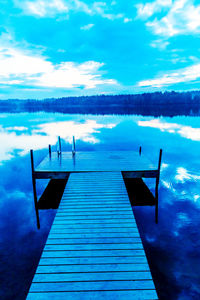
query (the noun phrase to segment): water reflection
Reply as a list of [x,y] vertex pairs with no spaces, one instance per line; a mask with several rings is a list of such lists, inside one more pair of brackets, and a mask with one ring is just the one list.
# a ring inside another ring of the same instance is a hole
[[14,114],[7,116],[10,118],[10,122],[6,124],[0,126],[0,142],[1,146],[0,151],[0,161],[8,160],[14,157],[16,150],[22,155],[26,154],[31,149],[37,150],[46,148],[50,144],[55,145],[57,141],[58,135],[66,141],[64,142],[71,143],[73,134],[76,138],[76,140],[80,140],[87,143],[91,143],[93,144],[98,143],[101,141],[93,134],[98,133],[104,128],[111,129],[115,127],[117,123],[105,123],[92,119],[86,119],[86,120],[81,117],[81,119],[71,120],[71,116],[65,116],[69,121],[60,121],[59,119],[63,117],[58,115],[58,120],[54,122],[44,122],[44,120],[36,117],[34,121],[34,114],[30,114],[32,121],[24,126],[15,126],[15,118],[17,122],[20,115],[21,115],[21,120],[23,123],[24,114],[13,115]]
[[98,143],[101,141],[100,140],[94,137],[94,133],[100,133],[100,129],[107,128],[111,129],[115,127],[117,125],[115,124],[109,123],[111,124],[105,124],[99,123],[95,120],[86,120],[77,122],[73,121],[55,122],[51,123],[41,124],[38,126],[39,128],[34,130],[33,133],[41,134],[45,134],[52,140],[52,144],[56,142],[58,135],[66,141],[70,143],[72,142],[72,136],[74,135],[76,138],[76,140],[82,140],[83,142],[94,143]]
[[[200,253],[200,217],[200,161],[199,124],[200,118],[182,117],[153,119],[148,117],[136,116],[110,116],[70,115],[39,113],[24,114],[0,114],[1,123],[0,130],[0,173],[0,213],[0,255],[1,259],[0,274],[0,281],[3,287],[0,291],[0,299],[24,299],[36,267],[52,221],[55,214],[53,210],[41,211],[41,230],[37,231],[36,227],[32,193],[31,176],[29,153],[30,148],[37,150],[35,154],[36,164],[46,154],[48,144],[56,144],[58,134],[62,139],[64,150],[71,150],[71,136],[76,135],[78,150],[137,150],[142,144],[142,153],[150,157],[156,163],[160,146],[164,149],[159,198],[159,225],[154,224],[154,207],[136,207],[135,212],[140,231],[142,235],[156,285],[161,299],[200,299],[200,271],[199,267]],[[148,184],[153,191],[155,183],[149,179]],[[44,186],[41,182],[38,188],[41,192]]]
[[181,124],[173,123],[169,123],[163,120],[157,119],[151,119],[153,120],[143,121],[139,121],[138,124],[139,126],[148,127],[157,128],[164,132],[165,131],[170,133],[174,133],[178,134],[183,137],[196,141],[200,141],[200,128],[194,128],[190,126],[186,126]]

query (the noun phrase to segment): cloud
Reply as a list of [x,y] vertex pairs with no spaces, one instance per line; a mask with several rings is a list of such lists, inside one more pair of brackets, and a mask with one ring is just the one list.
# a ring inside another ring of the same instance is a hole
[[54,16],[59,13],[67,13],[69,10],[68,6],[61,0],[48,0],[50,1],[44,0],[28,1],[24,1],[16,0],[15,2],[17,6],[21,8],[25,14],[30,15],[34,15],[39,17],[50,16]]
[[170,43],[167,41],[161,40],[163,39],[159,39],[154,41],[150,44],[152,46],[150,47],[157,48],[160,50],[165,50],[166,48]]
[[125,17],[124,19],[124,23],[127,23],[132,22],[132,19],[130,18]]
[[0,83],[3,85],[21,85],[37,87],[69,88],[78,87],[83,87],[87,89],[94,88],[99,85],[115,85],[116,81],[112,79],[104,79],[101,71],[99,69],[105,64],[94,61],[87,61],[82,63],[78,63],[66,61],[56,64],[53,63],[43,56],[38,54],[33,53],[30,51],[9,47],[0,47]]
[[[169,0],[158,0],[144,4],[137,4],[137,17],[145,20],[150,19],[146,24],[147,27],[152,30],[153,33],[164,37],[171,37],[176,35],[185,34],[196,34],[200,32],[200,5],[194,5],[194,0],[177,0],[173,1]],[[155,16],[156,14],[162,12],[162,14]],[[154,17],[153,19],[150,17]]]
[[21,8],[24,14],[33,16],[42,17],[53,17],[59,14],[69,14],[71,11],[76,12],[83,12],[88,15],[98,15],[104,18],[112,20],[118,19],[124,17],[124,15],[120,13],[113,13],[109,8],[106,2],[95,2],[88,4],[83,1],[77,0],[72,0],[68,1],[64,0],[39,0],[29,1],[31,0],[26,1],[14,0],[17,7]]
[[137,11],[137,17],[139,18],[146,19],[150,17],[156,13],[161,11],[163,8],[170,7],[172,4],[172,0],[156,0],[156,1],[145,3],[147,4],[143,4],[141,3],[136,5]]
[[94,25],[95,24],[88,24],[83,26],[79,29],[83,30],[87,30],[86,31],[91,29]]
[[194,141],[200,141],[200,128],[194,128],[190,126],[181,125],[181,124],[172,123],[168,123],[164,121],[157,119],[152,119],[154,120],[144,121],[138,121],[138,125],[144,127],[158,128],[159,129],[163,132],[168,132],[174,134],[178,134],[183,137]]
[[94,15],[98,15],[104,18],[111,20],[119,19],[124,17],[124,14],[118,13],[113,13],[111,9],[111,12],[108,5],[106,2],[93,2],[93,3],[89,5],[82,1],[76,0],[71,1],[72,4],[71,9],[75,11],[80,11],[84,12],[89,15],[93,16]]
[[141,81],[138,84],[138,86],[143,87],[161,87],[179,83],[188,82],[190,82],[200,78],[200,63],[193,65],[185,68],[179,69],[163,75],[154,79],[152,79]]

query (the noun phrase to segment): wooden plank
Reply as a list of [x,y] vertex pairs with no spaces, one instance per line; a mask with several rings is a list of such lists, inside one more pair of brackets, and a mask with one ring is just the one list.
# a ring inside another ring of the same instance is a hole
[[70,245],[61,245],[63,244],[55,245],[47,245],[46,243],[44,250],[56,250],[54,251],[63,250],[73,251],[78,250],[118,250],[129,249],[127,250],[136,249],[143,249],[143,248],[142,244],[136,244],[133,242],[134,243],[124,244],[103,244],[77,245],[76,244]]
[[100,223],[93,223],[93,227],[91,230],[91,223],[77,224],[71,223],[66,226],[67,227],[61,226],[63,227],[58,226],[58,224],[54,226],[53,227],[50,232],[53,233],[65,233],[69,234],[74,233],[105,233],[118,232],[123,233],[121,232],[134,233],[138,233],[138,229],[135,227],[134,227],[132,223],[129,223],[123,224],[123,228],[121,224],[119,223],[112,223],[108,224]]
[[66,209],[71,209],[71,210],[75,209],[79,210],[83,210],[87,211],[87,209],[89,210],[93,210],[106,208],[110,209],[115,207],[112,206],[119,206],[119,210],[122,208],[128,208],[126,207],[130,206],[130,202],[115,201],[113,200],[109,201],[105,201],[104,205],[103,203],[98,200],[91,199],[85,202],[81,201],[78,204],[78,200],[73,202],[69,201],[67,201],[63,204],[62,202],[60,205],[59,210]]
[[[82,300],[87,299],[128,299],[129,295],[134,299],[157,299],[155,288],[152,279],[149,267],[140,237],[121,173],[97,173],[93,174],[77,173],[70,176],[45,246],[30,289],[27,299],[77,299]],[[84,163],[88,160],[84,158]]]
[[[73,212],[74,214],[77,212],[93,212],[93,213],[97,211],[98,208],[98,212],[107,211],[117,212],[119,210],[122,211],[127,210],[127,204],[117,204],[118,208],[118,210],[116,208],[116,204],[115,202],[115,207],[113,203],[113,205],[103,205],[99,204],[95,206],[96,205],[91,206],[81,205],[83,206],[78,206],[60,205],[60,210],[62,209],[63,212]],[[130,209],[129,210],[130,212]]]
[[60,282],[50,283],[52,282],[42,283],[35,283],[33,282],[31,287],[30,292],[64,292],[69,291],[67,292],[76,291],[97,291],[101,290],[102,291],[107,290],[111,291],[112,290],[149,290],[154,289],[153,281],[149,280],[142,280],[138,281],[136,280],[134,281],[114,281],[98,282],[100,281],[95,282],[91,281],[92,282],[63,282],[65,283]]
[[93,257],[73,258],[54,258],[56,257],[50,258],[41,258],[40,261],[39,265],[66,265],[71,264],[75,265],[92,264],[108,264],[108,263],[112,264],[115,263],[113,264],[127,263],[125,264],[136,263],[138,264],[143,263],[147,263],[147,260],[145,256],[141,257],[136,257],[138,256],[134,257]]
[[[60,207],[67,206],[76,206],[77,204],[77,207],[81,206],[81,207],[85,205],[85,207],[89,206],[90,207],[94,207],[102,205],[102,197],[99,199],[93,199],[91,198],[85,201],[79,201],[79,198],[76,198],[78,199],[74,201],[70,201],[66,199],[66,201],[63,205],[63,202],[62,202]],[[126,200],[126,201],[112,199],[108,200],[105,199],[104,205],[130,205],[130,202]]]
[[[89,215],[81,216],[69,216],[64,214],[60,214],[55,217],[55,220],[64,219],[68,220],[70,222],[72,220],[76,222],[80,221],[80,223],[84,221],[85,222],[95,221],[96,220],[104,222],[102,221],[104,220],[113,221],[128,220],[131,222],[132,220],[132,216],[131,214],[127,215],[123,214],[111,215],[110,216],[98,215],[96,218],[94,214],[90,216]],[[111,217],[112,219],[112,220],[110,219]]]
[[155,290],[127,290],[123,291],[98,291],[76,292],[56,292],[48,293],[50,292],[36,293],[29,293],[28,296],[27,300],[81,300],[127,300],[131,299],[138,300],[154,300],[158,299],[157,295]]
[[119,232],[115,233],[109,232],[107,233],[75,233],[77,234],[71,233],[69,236],[69,233],[50,233],[48,239],[48,240],[51,239],[55,238],[57,239],[62,238],[75,239],[80,238],[78,239],[87,238],[94,239],[101,238],[105,239],[110,238],[136,238],[140,237],[138,232],[134,233],[131,232],[131,233],[124,232],[120,233]]
[[88,272],[116,272],[127,271],[125,272],[134,271],[149,271],[149,267],[148,264],[143,263],[145,264],[99,264],[79,265],[55,265],[43,266],[39,265],[37,269],[37,274],[40,273],[68,273],[75,272],[73,273]]
[[139,237],[133,239],[132,237],[130,238],[124,237],[126,238],[122,238],[116,237],[118,238],[100,238],[88,239],[84,238],[80,239],[69,239],[71,238],[65,239],[55,239],[57,238],[52,239],[48,239],[46,245],[59,244],[109,244],[128,243],[126,244],[135,243],[140,243],[141,245],[141,240]]
[[[79,281],[101,281],[128,280],[151,280],[151,276],[150,272],[146,271],[135,271],[131,272],[108,272],[104,273],[100,272],[94,273],[96,272],[86,273],[82,272],[77,275],[76,273],[61,273],[39,274],[35,274],[33,282],[61,282],[74,281],[72,282]],[[131,260],[134,257],[130,257]]]
[[[124,218],[102,219],[87,219],[89,220],[81,219],[75,219],[77,220],[68,219],[66,215],[66,217],[62,216],[63,217],[56,218],[55,221],[55,225],[57,225],[57,221],[65,221],[66,225],[69,224],[88,224],[102,224],[102,228],[104,224],[123,224],[125,225],[127,223],[132,224],[132,222],[130,218]],[[63,228],[65,227],[66,229],[66,226],[63,226]],[[92,225],[91,228],[92,230]],[[135,224],[134,222],[133,224]],[[83,225],[82,227],[84,227]]]
[[95,257],[119,256],[145,256],[145,253],[143,249],[139,250],[133,250],[125,249],[123,250],[90,250],[86,251],[78,250],[71,252],[73,251],[48,251],[44,250],[42,254],[42,257],[92,257],[96,256]]
[[[58,211],[56,217],[59,216],[73,216],[71,217],[78,216],[94,216],[94,212],[95,212],[95,216],[104,216],[119,215],[119,209],[117,210],[99,210],[99,209],[95,211],[96,210],[88,211],[89,210],[82,211],[84,210],[78,211],[71,211],[67,209],[63,209]],[[130,209],[120,209],[120,213],[123,215],[127,215],[132,217],[132,210]]]

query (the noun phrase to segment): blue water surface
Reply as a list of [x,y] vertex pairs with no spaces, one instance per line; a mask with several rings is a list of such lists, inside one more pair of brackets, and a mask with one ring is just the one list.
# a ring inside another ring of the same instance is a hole
[[[77,151],[112,150],[137,150],[141,144],[143,153],[157,164],[159,149],[163,148],[163,160],[159,193],[159,225],[154,224],[154,207],[138,207],[134,208],[136,218],[160,299],[177,299],[181,300],[190,299],[200,299],[200,157],[200,117],[175,117],[171,118],[163,117],[157,118],[132,115],[126,116],[111,115],[107,116],[97,115],[72,115],[40,112],[42,113],[0,114],[0,235],[0,299],[25,299],[29,288],[56,211],[52,210],[40,211],[41,229],[37,231],[33,201],[29,150],[34,149],[35,164],[37,165],[47,153],[49,143],[56,151],[57,136],[61,136],[63,150],[70,151],[71,147],[72,136],[75,135]],[[47,180],[41,180],[37,184],[38,193],[41,194],[47,184]],[[155,184],[153,180],[147,180],[147,184],[153,190]]]

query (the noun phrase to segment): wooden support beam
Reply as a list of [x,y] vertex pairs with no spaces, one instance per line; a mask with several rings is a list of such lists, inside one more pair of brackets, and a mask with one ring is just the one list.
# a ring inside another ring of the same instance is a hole
[[59,135],[58,138],[57,150],[58,158],[61,154],[61,140]]
[[58,139],[59,143],[59,150],[61,154],[61,139],[59,135]]
[[75,141],[75,137],[73,136],[72,149],[72,155],[74,156],[76,152]]
[[51,145],[49,143],[49,157],[51,160]]
[[158,222],[158,190],[160,175],[161,162],[162,156],[162,149],[160,149],[159,158],[158,166],[158,170],[156,180],[155,195],[156,204],[155,209],[155,221],[157,225]]
[[71,172],[54,172],[49,171],[45,172],[35,171],[35,179],[67,179],[70,173]]
[[156,178],[157,176],[158,171],[156,170],[150,170],[146,171],[122,171],[123,177],[126,178]]
[[38,207],[37,198],[36,185],[36,181],[34,167],[33,151],[31,148],[30,152],[31,160],[32,176],[33,192],[34,197],[34,201],[36,216],[37,224],[37,228],[40,229],[40,223],[39,216]]

